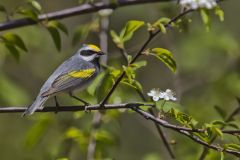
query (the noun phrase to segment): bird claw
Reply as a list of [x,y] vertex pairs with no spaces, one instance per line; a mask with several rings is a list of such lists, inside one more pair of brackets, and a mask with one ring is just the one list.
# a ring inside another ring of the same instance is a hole
[[85,108],[84,109],[85,113],[90,113],[91,111],[92,110],[88,110],[90,104],[85,104]]

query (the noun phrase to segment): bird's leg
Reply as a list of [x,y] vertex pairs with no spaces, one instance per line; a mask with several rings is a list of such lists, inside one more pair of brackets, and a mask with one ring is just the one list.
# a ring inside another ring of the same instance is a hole
[[58,111],[60,107],[59,103],[56,96],[54,96],[55,103],[56,107],[56,109],[55,113],[58,113]]
[[85,105],[87,105],[85,106],[89,105],[91,104],[81,99],[74,95],[72,95],[74,94],[70,92],[69,94],[70,96],[71,97],[81,102]]
[[74,93],[71,92],[69,93],[70,97],[71,97],[81,102],[85,105],[85,112],[87,112],[87,108],[89,107],[86,107],[90,105],[91,104],[79,98],[72,94]]

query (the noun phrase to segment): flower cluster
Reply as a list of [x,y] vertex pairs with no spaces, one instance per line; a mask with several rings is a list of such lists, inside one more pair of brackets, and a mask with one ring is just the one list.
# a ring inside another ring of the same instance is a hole
[[148,97],[149,96],[153,98],[153,101],[160,101],[158,100],[163,99],[167,101],[172,100],[172,101],[176,101],[177,99],[178,98],[174,97],[175,95],[173,91],[169,89],[168,89],[164,92],[163,92],[158,89],[153,89],[148,93]]
[[186,7],[192,9],[204,8],[211,9],[217,5],[216,0],[180,0],[180,5],[184,7]]

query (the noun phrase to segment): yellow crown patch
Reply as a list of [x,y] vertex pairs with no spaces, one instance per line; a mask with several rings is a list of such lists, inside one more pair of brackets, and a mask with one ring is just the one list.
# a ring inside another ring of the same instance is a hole
[[95,45],[91,44],[88,44],[87,47],[88,47],[92,50],[96,52],[100,52],[102,50],[100,48]]

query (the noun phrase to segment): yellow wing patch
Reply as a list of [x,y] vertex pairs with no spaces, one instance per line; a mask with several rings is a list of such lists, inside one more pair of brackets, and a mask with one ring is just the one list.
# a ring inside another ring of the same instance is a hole
[[78,71],[73,71],[67,74],[70,76],[76,78],[89,78],[90,77],[95,73],[96,69],[92,68],[88,69],[86,69]]
[[96,52],[100,52],[102,50],[100,48],[95,45],[91,44],[88,44],[87,46],[92,49],[92,50]]

